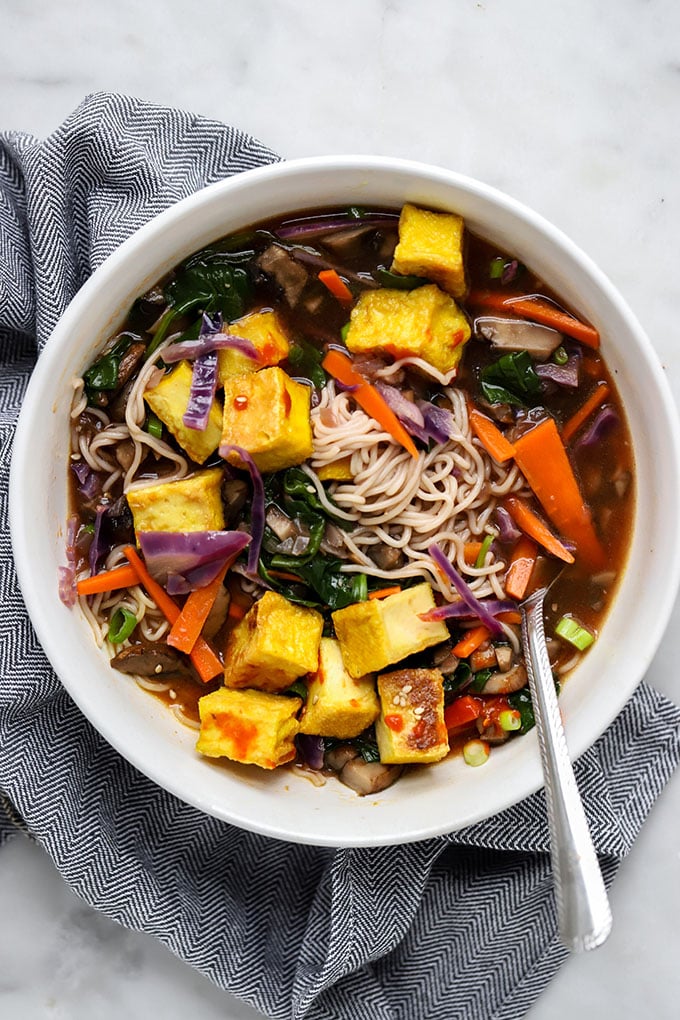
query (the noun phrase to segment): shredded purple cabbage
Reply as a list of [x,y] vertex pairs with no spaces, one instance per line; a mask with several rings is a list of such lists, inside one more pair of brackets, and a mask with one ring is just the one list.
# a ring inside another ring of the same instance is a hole
[[105,541],[104,537],[101,532],[103,519],[106,512],[106,507],[101,506],[96,508],[96,515],[94,525],[94,532],[89,551],[88,561],[91,577],[96,574],[101,560],[109,549],[109,543]]
[[170,594],[185,594],[211,582],[227,560],[236,555],[249,544],[250,538],[246,533],[238,531],[164,532],[140,531],[137,536],[147,568],[154,579],[167,588]]
[[368,226],[378,229],[382,227],[398,227],[398,214],[390,215],[384,215],[359,219],[349,219],[345,216],[341,217],[321,218],[314,220],[308,220],[298,223],[293,223],[279,227],[276,231],[277,236],[286,240],[298,240],[305,237],[310,237],[322,232],[326,233]]
[[182,419],[185,426],[198,431],[204,431],[207,427],[210,413],[213,403],[217,386],[217,370],[218,360],[216,350],[195,358],[192,379],[187,407]]
[[517,275],[519,267],[519,264],[517,260],[513,259],[508,263],[504,265],[501,276],[501,283],[506,284],[513,281]]
[[391,409],[397,416],[399,420],[409,433],[427,444],[429,436],[425,427],[425,420],[422,412],[416,404],[406,398],[400,390],[381,381],[377,381],[374,385],[377,390]]
[[495,520],[498,527],[498,537],[501,542],[509,544],[515,542],[519,539],[521,534],[509,512],[503,506],[497,506],[495,512]]
[[452,413],[445,408],[441,408],[430,402],[422,400],[417,404],[423,416],[428,437],[439,443],[444,443],[453,437],[455,427],[455,421]]
[[[473,612],[466,602],[461,601],[440,606],[418,615],[424,622],[432,622],[447,619],[467,619],[478,616],[477,612]],[[501,613],[518,610],[517,603],[511,600],[487,600],[480,603],[489,614],[494,617]]]
[[552,363],[536,364],[535,369],[536,373],[542,381],[549,380],[559,385],[574,388],[578,387],[579,383],[579,375],[580,357],[576,354],[572,354],[564,365],[559,365]]
[[86,461],[83,460],[71,463],[71,467],[78,483],[77,487],[80,494],[87,500],[91,500],[98,496],[101,490],[101,476],[91,468]]
[[259,359],[258,353],[252,342],[247,339],[233,334],[217,331],[201,335],[197,340],[179,342],[171,345],[160,353],[165,364],[172,364],[181,360],[194,360],[204,355],[222,349],[232,349],[255,361]]
[[323,769],[325,747],[323,737],[305,734],[298,734],[296,737],[296,743],[299,754],[301,758],[308,767],[317,771]]
[[245,464],[250,474],[253,488],[253,497],[251,505],[251,543],[249,549],[247,569],[249,576],[257,577],[261,547],[264,535],[265,525],[265,499],[264,486],[261,474],[251,456],[247,451],[236,445],[222,444],[219,449],[220,456],[226,459],[230,452],[234,452]]
[[598,412],[589,427],[583,432],[574,445],[575,449],[592,446],[600,442],[613,427],[618,423],[619,419],[617,414],[613,407],[609,406],[604,406]]
[[440,567],[471,611],[473,616],[477,617],[489,630],[492,635],[499,637],[503,635],[503,629],[495,618],[476,597],[470,588],[439,547],[434,543],[428,547],[428,553],[434,562]]

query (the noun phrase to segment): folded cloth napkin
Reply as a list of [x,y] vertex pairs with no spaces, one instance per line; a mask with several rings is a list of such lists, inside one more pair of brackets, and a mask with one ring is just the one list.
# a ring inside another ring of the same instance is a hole
[[[32,367],[55,322],[84,280],[125,237],[158,211],[210,182],[277,159],[274,153],[240,131],[212,121],[116,95],[92,95],[44,142],[20,133],[0,134],[0,599],[0,840],[23,825],[49,854],[65,879],[89,904],[132,929],[150,932],[221,986],[273,1018],[421,1018],[521,1018],[567,955],[557,942],[543,797],[540,793],[489,820],[447,837],[397,847],[335,850],[282,843],[239,830],[200,813],[155,786],[113,751],[71,703],[45,658],[28,621],[13,569],[7,523],[8,469],[14,425]],[[606,879],[610,881],[680,756],[679,710],[643,684],[614,724],[576,764],[577,775]]]

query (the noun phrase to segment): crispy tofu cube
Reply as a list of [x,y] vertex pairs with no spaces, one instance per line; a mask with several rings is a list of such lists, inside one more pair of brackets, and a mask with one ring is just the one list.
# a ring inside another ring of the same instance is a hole
[[410,291],[387,289],[364,291],[351,313],[350,324],[346,339],[347,348],[355,354],[389,354],[397,360],[406,357],[421,358],[444,374],[455,369],[462,355],[463,348],[470,336],[470,326],[467,319],[451,297],[433,283]]
[[[261,472],[272,472],[302,463],[311,455],[313,448],[310,414],[311,391],[309,387],[292,379],[277,366],[259,372],[227,378],[224,387],[224,414],[221,450],[230,445],[240,446],[250,454]],[[227,460],[237,466],[243,466],[237,453],[225,451]]]
[[373,676],[369,676],[353,679],[345,669],[339,643],[331,638],[321,638],[318,670],[307,677],[308,694],[304,713],[300,723],[300,733],[347,739],[356,736],[375,721],[379,711],[379,705]]
[[443,680],[441,672],[435,669],[404,669],[381,675],[377,680],[381,706],[380,713],[375,725],[376,736],[381,762],[387,764],[422,764],[439,761],[449,752],[448,734],[444,719],[444,703]]
[[317,477],[322,481],[338,480],[341,481],[351,481],[353,477],[351,470],[351,455],[349,455],[319,467],[316,470]]
[[302,704],[301,699],[281,696],[254,690],[241,691],[222,688],[200,698],[198,703],[201,727],[196,749],[202,754],[211,757],[224,757],[246,764],[254,764],[265,769],[273,769],[293,759],[296,754],[294,738],[300,728],[296,716]]
[[224,384],[225,380],[233,376],[254,372],[264,367],[277,365],[287,357],[290,349],[290,342],[275,312],[268,309],[254,312],[225,326],[225,331],[248,340],[253,344],[258,353],[258,362],[234,350],[223,349],[218,352],[218,369],[220,385]]
[[372,672],[376,672],[409,656],[448,639],[448,630],[444,622],[423,622],[417,614],[428,612],[435,605],[431,586],[426,582],[387,597],[354,604],[333,613],[332,617],[345,666],[351,676],[357,678]]
[[455,297],[464,296],[466,289],[466,283],[462,248],[464,225],[463,219],[455,214],[430,211],[407,204],[402,209],[399,222],[399,242],[394,253],[392,270],[399,273],[424,277],[437,283],[446,291]]
[[183,418],[187,408],[192,380],[193,370],[189,362],[181,361],[174,370],[164,376],[155,388],[145,391],[144,399],[151,409],[167,427],[179,444],[196,463],[202,464],[217,448],[220,442],[222,422],[222,408],[218,399],[214,398],[209,414],[208,424],[205,430],[192,429],[184,425]]
[[315,610],[294,605],[276,592],[267,591],[230,633],[225,654],[225,686],[232,688],[252,687],[265,691],[275,692],[286,688],[302,675],[318,670],[319,647],[323,625],[323,617]]
[[174,481],[156,484],[128,491],[127,498],[133,516],[135,531],[187,532],[211,530],[222,530],[225,526],[221,490],[223,471],[219,467],[197,472],[189,477]]

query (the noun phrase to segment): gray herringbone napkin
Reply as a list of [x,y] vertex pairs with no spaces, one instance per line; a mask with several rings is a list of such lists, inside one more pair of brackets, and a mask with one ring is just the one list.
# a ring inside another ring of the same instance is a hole
[[[7,524],[8,470],[13,431],[22,396],[37,355],[60,314],[87,276],[123,239],[155,213],[207,183],[278,158],[252,138],[222,124],[119,96],[99,94],[90,97],[43,143],[18,132],[0,136],[0,603],[0,839],[15,830],[17,814],[50,855],[66,880],[89,903],[129,927],[150,932],[224,988],[275,1018],[463,1018],[522,1017],[566,955],[557,944],[542,795],[451,837],[401,847],[336,851],[280,843],[232,828],[181,803],[138,773],[110,748],[71,703],[50,668],[28,622],[13,570]],[[679,710],[644,684],[611,728],[578,763],[577,771],[595,839],[608,880],[630,847],[648,811],[680,758]]]

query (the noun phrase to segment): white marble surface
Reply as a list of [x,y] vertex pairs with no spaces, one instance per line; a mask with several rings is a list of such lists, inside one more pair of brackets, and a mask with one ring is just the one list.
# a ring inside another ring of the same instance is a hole
[[[60,0],[0,0],[0,126],[46,135],[91,91],[108,88],[237,123],[288,157],[337,152],[375,152],[416,158],[445,165],[495,184],[527,202],[558,224],[595,258],[624,293],[656,344],[676,395],[680,395],[680,361],[676,312],[680,267],[676,233],[680,211],[680,8],[674,0],[623,0],[615,5],[576,0],[541,5],[532,0],[420,0],[347,0],[341,5],[302,0],[206,0],[191,4],[178,0]],[[147,937],[129,933],[84,906],[65,885],[40,849],[19,836],[0,855],[0,1016],[36,1020],[134,1020],[157,1013],[172,1020],[188,1015],[233,1020],[255,1016]],[[570,959],[530,1013],[531,1020],[557,1020],[615,1014],[621,1020],[653,1014],[657,1020],[677,1017],[680,992],[677,919],[680,913],[680,778],[676,776],[656,805],[633,852],[622,867],[611,895],[616,924],[609,942],[594,955]],[[679,607],[647,679],[678,701]]]

